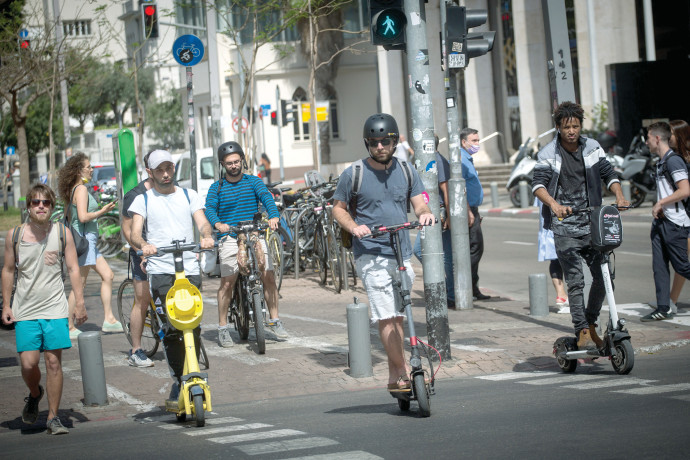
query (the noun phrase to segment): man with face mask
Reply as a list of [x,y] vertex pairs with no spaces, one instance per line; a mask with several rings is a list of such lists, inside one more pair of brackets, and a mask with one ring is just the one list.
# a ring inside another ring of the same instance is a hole
[[461,149],[462,175],[466,182],[467,200],[469,208],[474,217],[474,221],[471,224],[469,233],[473,300],[486,300],[491,297],[480,292],[478,285],[478,266],[483,254],[484,247],[481,226],[481,220],[478,208],[483,203],[483,189],[478,177],[477,171],[473,163],[472,155],[476,154],[480,149],[478,131],[469,127],[463,129],[460,133]]
[[[237,260],[238,246],[236,235],[230,233],[229,226],[234,226],[243,221],[252,220],[261,202],[268,213],[270,229],[277,230],[278,226],[279,214],[273,198],[261,179],[255,176],[243,173],[243,169],[246,165],[244,152],[237,142],[230,141],[223,144],[218,148],[218,159],[224,172],[219,181],[214,183],[209,189],[206,200],[206,216],[213,227],[219,231],[219,245],[221,281],[217,296],[219,315],[218,339],[220,347],[231,347],[234,343],[230,334],[230,328],[227,322],[228,316],[228,309],[239,273],[239,268]],[[267,329],[279,339],[285,339],[289,336],[278,316],[278,292],[271,261],[264,239],[261,243],[265,257],[265,268],[261,275],[266,303],[270,316]]]

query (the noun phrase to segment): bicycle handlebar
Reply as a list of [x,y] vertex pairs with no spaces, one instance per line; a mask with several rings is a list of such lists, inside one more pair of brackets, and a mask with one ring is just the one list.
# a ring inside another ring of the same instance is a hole
[[247,233],[255,231],[259,231],[259,232],[267,230],[269,228],[269,224],[264,222],[259,222],[257,223],[253,221],[242,221],[237,224],[237,226],[230,226],[230,232],[236,233]]
[[[201,249],[199,243],[185,243],[184,240],[173,240],[174,245],[157,247],[157,252],[154,254],[147,257],[159,257],[166,254],[173,253],[177,251],[184,252],[189,251],[198,252],[205,251],[209,251],[212,249]],[[143,256],[143,250],[137,250],[136,253],[139,256]],[[217,247],[218,243],[214,241],[214,247]]]

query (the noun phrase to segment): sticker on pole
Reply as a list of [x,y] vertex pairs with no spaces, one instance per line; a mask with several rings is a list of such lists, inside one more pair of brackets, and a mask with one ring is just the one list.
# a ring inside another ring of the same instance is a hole
[[174,58],[181,66],[193,66],[201,62],[204,55],[204,46],[201,40],[196,35],[187,34],[179,37],[173,42],[172,53]]

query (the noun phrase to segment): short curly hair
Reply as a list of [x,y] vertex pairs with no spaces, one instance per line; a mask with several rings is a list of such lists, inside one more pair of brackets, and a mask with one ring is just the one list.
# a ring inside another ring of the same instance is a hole
[[562,121],[574,118],[578,119],[581,125],[584,119],[584,110],[581,105],[570,101],[565,101],[558,106],[554,112],[553,116],[556,127],[560,127]]
[[70,205],[71,191],[74,186],[81,177],[81,171],[84,166],[84,162],[88,160],[88,156],[81,152],[77,152],[70,157],[58,172],[58,192],[65,206]]

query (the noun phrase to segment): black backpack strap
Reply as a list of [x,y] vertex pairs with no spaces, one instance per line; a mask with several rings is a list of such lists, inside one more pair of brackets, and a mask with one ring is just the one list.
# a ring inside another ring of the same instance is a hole
[[353,219],[355,218],[356,214],[357,198],[358,194],[361,189],[363,172],[363,160],[359,159],[352,164],[352,191],[349,206],[350,213]]
[[398,158],[394,157],[402,167],[404,173],[406,177],[408,182],[407,203],[407,212],[410,213],[411,207],[410,208],[411,203],[412,181],[412,173],[409,166],[408,162],[403,160],[399,160]]

